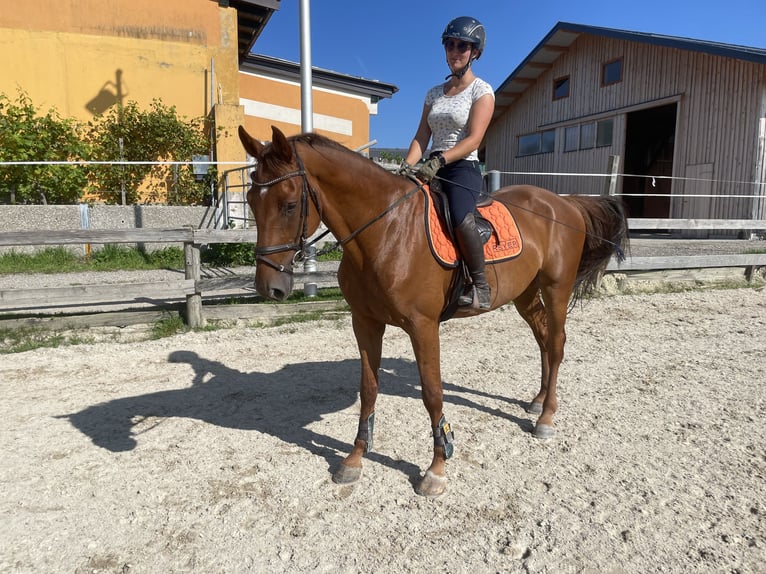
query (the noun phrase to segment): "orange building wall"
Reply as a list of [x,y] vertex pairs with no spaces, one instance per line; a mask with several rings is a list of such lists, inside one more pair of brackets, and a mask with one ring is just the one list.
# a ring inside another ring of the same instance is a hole
[[[245,103],[245,126],[249,133],[260,140],[267,141],[271,139],[271,126],[275,125],[288,136],[301,132],[300,118],[301,100],[300,83],[267,78],[240,72],[240,97],[258,104],[266,104],[269,108],[269,113],[263,113],[263,108],[255,108],[262,112],[254,116]],[[313,131],[326,136],[352,149],[357,148],[369,142],[369,98],[357,97],[351,95],[332,92],[315,87],[312,91],[313,107]]]

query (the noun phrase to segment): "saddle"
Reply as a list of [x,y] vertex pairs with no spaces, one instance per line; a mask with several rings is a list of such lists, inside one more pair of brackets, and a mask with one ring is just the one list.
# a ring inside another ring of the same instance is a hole
[[[522,239],[514,218],[505,205],[488,197],[479,203],[474,214],[477,227],[484,244],[485,260],[487,264],[494,264],[516,258],[522,252]],[[423,190],[426,204],[425,215],[425,223],[429,246],[434,257],[443,267],[456,268],[462,262],[456,243],[449,215],[449,203],[445,193],[426,186]]]
[[[468,271],[460,256],[456,243],[449,215],[449,201],[444,193],[432,186],[422,188],[426,204],[425,215],[425,225],[429,246],[434,257],[443,266],[449,268],[460,268],[453,276],[450,294],[440,317],[440,321],[445,321],[453,316],[458,307],[457,300],[463,290],[469,276]],[[522,253],[522,239],[514,218],[505,205],[494,200],[489,195],[485,200],[477,204],[477,208],[474,214],[477,228],[484,244],[484,254],[486,263],[490,265],[513,259]]]

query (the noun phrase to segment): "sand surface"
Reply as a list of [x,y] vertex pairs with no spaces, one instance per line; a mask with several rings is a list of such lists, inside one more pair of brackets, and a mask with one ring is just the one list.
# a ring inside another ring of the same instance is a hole
[[348,317],[276,327],[192,332],[160,340],[131,343],[102,342],[0,356],[0,493],[0,572],[158,572],[290,572],[294,573],[419,572],[647,573],[766,572],[766,292],[764,288],[602,297],[574,310],[569,319],[567,353],[561,372],[556,438],[541,442],[530,434],[534,419],[523,410],[539,384],[538,352],[528,329],[510,306],[475,319],[449,321],[441,327],[445,412],[456,433],[456,453],[448,463],[449,490],[436,500],[419,497],[412,488],[432,458],[430,431],[409,340],[397,329],[387,331],[376,416],[375,451],[368,456],[361,481],[354,486],[335,486],[330,475],[350,449],[358,421],[358,357]]

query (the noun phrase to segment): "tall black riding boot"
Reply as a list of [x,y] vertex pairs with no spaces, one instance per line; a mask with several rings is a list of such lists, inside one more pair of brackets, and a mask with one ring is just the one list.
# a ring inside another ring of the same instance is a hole
[[475,288],[479,309],[487,309],[491,307],[490,288],[486,280],[484,252],[483,244],[476,227],[474,216],[471,212],[464,219],[455,229],[458,246],[468,268],[473,284],[473,288],[470,285],[458,299],[458,306],[471,306],[473,302],[473,291]]

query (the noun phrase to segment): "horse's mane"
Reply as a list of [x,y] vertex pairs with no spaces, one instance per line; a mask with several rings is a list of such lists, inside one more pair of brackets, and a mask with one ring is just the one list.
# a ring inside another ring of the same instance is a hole
[[390,172],[366,156],[350,149],[336,141],[328,137],[314,133],[302,133],[288,138],[288,141],[304,144],[320,152],[322,148],[329,148],[345,155],[344,160],[346,161],[359,163],[361,168],[362,166],[374,168],[391,175]]

